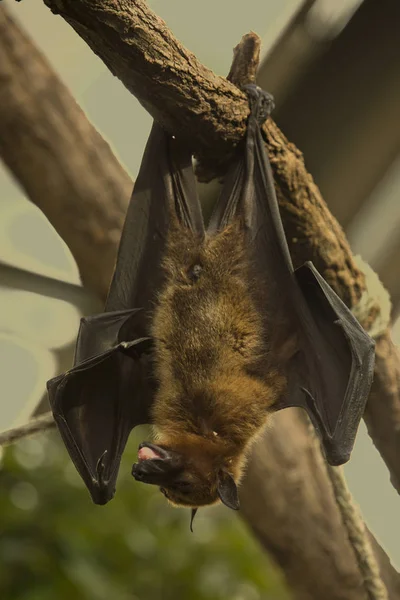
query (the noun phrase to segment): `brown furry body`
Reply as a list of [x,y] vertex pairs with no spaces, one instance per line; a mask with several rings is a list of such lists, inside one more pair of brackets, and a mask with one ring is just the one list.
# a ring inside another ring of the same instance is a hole
[[160,386],[154,402],[153,419],[158,443],[163,447],[172,449],[185,457],[186,468],[182,477],[187,489],[169,488],[163,492],[173,503],[194,506],[199,506],[217,501],[217,474],[222,470],[230,473],[236,483],[240,480],[247,450],[266,422],[268,411],[282,392],[285,382],[272,363],[270,350],[266,345],[265,324],[257,305],[257,283],[251,275],[251,265],[246,249],[243,230],[237,222],[218,234],[200,241],[175,221],[170,230],[165,261],[166,281],[153,316],[152,334],[155,340],[155,372]]

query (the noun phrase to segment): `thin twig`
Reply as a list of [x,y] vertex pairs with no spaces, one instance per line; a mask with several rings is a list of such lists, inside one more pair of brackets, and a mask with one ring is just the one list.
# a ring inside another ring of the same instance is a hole
[[33,419],[26,424],[0,433],[0,446],[5,446],[20,440],[31,435],[45,431],[55,427],[55,422],[52,413],[48,412],[41,416]]

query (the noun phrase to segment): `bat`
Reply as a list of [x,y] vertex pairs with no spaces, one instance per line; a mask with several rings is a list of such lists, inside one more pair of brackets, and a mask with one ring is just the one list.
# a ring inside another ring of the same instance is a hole
[[104,504],[114,496],[118,469],[130,431],[139,424],[152,424],[154,440],[140,444],[132,474],[137,481],[157,485],[171,504],[192,508],[192,521],[198,507],[220,502],[235,510],[239,508],[238,487],[250,449],[273,412],[293,405],[305,408],[319,434],[329,464],[338,465],[348,461],[372,382],[375,344],[310,261],[294,271],[279,211],[271,168],[260,128],[273,108],[272,96],[254,86],[246,86],[250,109],[246,135],[225,178],[221,193],[208,224],[204,223],[189,149],[154,122],[148,141],[123,228],[115,271],[103,314],[82,319],[72,369],[48,382],[49,398],[54,417],[68,451],[95,503]]

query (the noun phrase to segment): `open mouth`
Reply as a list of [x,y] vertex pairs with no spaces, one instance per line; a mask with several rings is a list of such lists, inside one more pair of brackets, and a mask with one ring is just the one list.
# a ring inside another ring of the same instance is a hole
[[182,463],[179,455],[169,450],[151,443],[144,442],[139,445],[138,454],[138,462],[132,466],[132,474],[135,479],[144,483],[159,485],[166,485],[175,478],[178,472],[182,470]]
[[138,454],[138,463],[148,460],[161,459],[161,460],[165,459],[169,457],[169,453],[161,447],[145,442],[144,442],[139,445]]

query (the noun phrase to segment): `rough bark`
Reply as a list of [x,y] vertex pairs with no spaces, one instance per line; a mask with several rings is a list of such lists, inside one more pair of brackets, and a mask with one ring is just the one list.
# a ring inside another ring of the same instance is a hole
[[[52,70],[42,55],[20,30],[4,8],[0,7],[0,156],[30,198],[43,212],[67,244],[78,264],[83,283],[103,298],[106,296],[115,259],[122,225],[133,183],[113,154],[109,146],[88,120],[67,89]],[[103,263],[99,267],[99,255]]]
[[[268,431],[267,445],[262,443],[256,448],[242,492],[243,512],[252,528],[285,571],[289,581],[301,599],[365,599],[358,570],[335,504],[320,454],[294,410],[275,416],[275,425]],[[143,2],[82,1],[54,2],[47,0],[47,4],[62,11],[64,16],[129,87],[139,95],[149,92],[149,97],[141,100],[151,112],[166,124],[173,125],[174,119],[182,118],[190,138],[197,141],[199,154],[212,146],[212,140],[218,143],[213,156],[230,151],[244,133],[247,105],[241,92],[231,84],[208,71],[173,39],[165,26],[151,13]],[[357,301],[363,288],[363,278],[356,269],[346,242],[340,229],[328,212],[311,178],[305,171],[300,152],[288,143],[273,123],[269,122],[267,132],[283,212],[296,260],[300,262],[306,257],[312,259],[350,304]],[[96,244],[93,259],[93,285],[111,276],[112,266],[104,262]],[[387,558],[379,552],[379,559],[391,598],[396,598],[398,578],[393,569],[387,566]],[[107,231],[110,220],[106,203],[98,216],[99,232]],[[68,210],[74,214],[82,200],[78,195],[69,195]],[[79,265],[86,260],[87,245],[76,247],[75,257]],[[69,236],[55,215],[49,217],[65,240]],[[76,143],[75,153],[80,157],[88,153],[85,144]],[[64,204],[53,194],[54,214]],[[114,171],[115,183],[126,176]],[[24,93],[39,93],[31,85]],[[72,218],[68,225],[74,230],[76,226]]]

